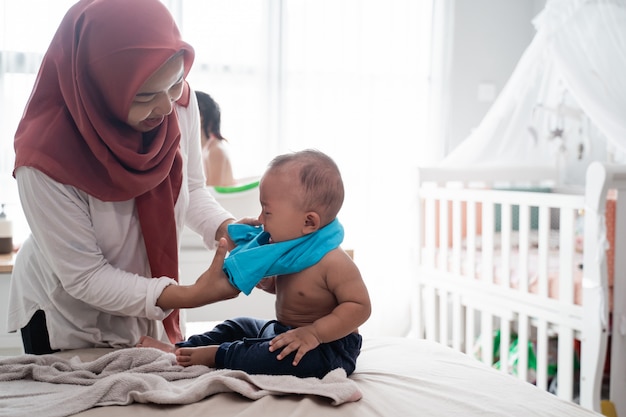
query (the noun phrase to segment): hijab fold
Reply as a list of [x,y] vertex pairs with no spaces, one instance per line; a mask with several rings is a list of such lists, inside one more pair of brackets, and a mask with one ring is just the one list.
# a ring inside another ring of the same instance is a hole
[[[159,0],[82,0],[75,4],[65,15],[44,57],[32,92],[15,136],[15,167],[28,166],[39,170],[58,182],[73,186],[103,201],[125,201],[134,198],[153,277],[167,276],[178,280],[177,240],[174,208],[182,183],[182,158],[179,151],[180,131],[175,110],[151,133],[149,141],[143,134],[131,128],[126,122],[134,96],[144,82],[174,55],[182,51],[186,77],[194,60],[194,49],[182,40],[171,14]],[[182,341],[176,310],[163,321],[171,342]],[[185,82],[183,95],[177,103],[186,107],[189,103],[189,87]]]

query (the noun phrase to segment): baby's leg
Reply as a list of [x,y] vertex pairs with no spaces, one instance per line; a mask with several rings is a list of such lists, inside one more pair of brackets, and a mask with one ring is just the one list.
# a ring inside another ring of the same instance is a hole
[[142,336],[139,341],[136,345],[136,347],[149,347],[158,349],[168,353],[173,353],[175,350],[175,346],[164,342],[162,342],[149,336]]
[[187,348],[179,348],[175,351],[177,363],[182,366],[199,365],[204,365],[213,368],[215,367],[215,357],[219,346],[215,345],[208,346],[203,346]]

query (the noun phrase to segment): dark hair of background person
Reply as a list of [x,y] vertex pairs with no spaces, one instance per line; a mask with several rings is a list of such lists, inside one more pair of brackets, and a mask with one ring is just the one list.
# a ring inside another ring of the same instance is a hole
[[226,140],[222,135],[220,131],[221,115],[220,107],[210,95],[201,91],[195,91],[201,117],[201,127],[206,136],[209,137],[211,133],[217,138],[221,140]]

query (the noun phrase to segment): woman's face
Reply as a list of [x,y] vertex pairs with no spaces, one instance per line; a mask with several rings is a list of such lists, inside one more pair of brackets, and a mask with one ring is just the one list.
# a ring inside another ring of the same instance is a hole
[[169,115],[173,111],[174,102],[180,98],[183,92],[184,74],[184,61],[182,55],[178,55],[168,61],[151,76],[139,89],[133,100],[129,112],[127,122],[131,127],[140,132],[147,132],[159,126],[163,121],[165,116]]

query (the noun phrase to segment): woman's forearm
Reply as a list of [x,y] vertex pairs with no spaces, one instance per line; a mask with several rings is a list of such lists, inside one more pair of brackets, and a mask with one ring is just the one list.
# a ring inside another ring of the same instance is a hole
[[218,247],[211,265],[197,280],[193,285],[170,285],[165,288],[157,300],[157,306],[164,310],[179,308],[194,308],[224,300],[234,298],[241,292],[231,285],[226,275],[222,269],[226,252],[227,242],[223,237],[219,242]]
[[234,298],[239,295],[240,291],[232,286],[226,277],[211,277],[211,270],[207,270],[198,280],[194,285],[170,285],[165,288],[157,300],[157,306],[164,310],[183,308],[194,308],[199,307],[216,302]]
[[193,290],[193,286],[183,285],[168,285],[163,291],[157,300],[157,304],[161,309],[166,310],[181,308],[194,308],[202,305],[197,296],[198,294]]

